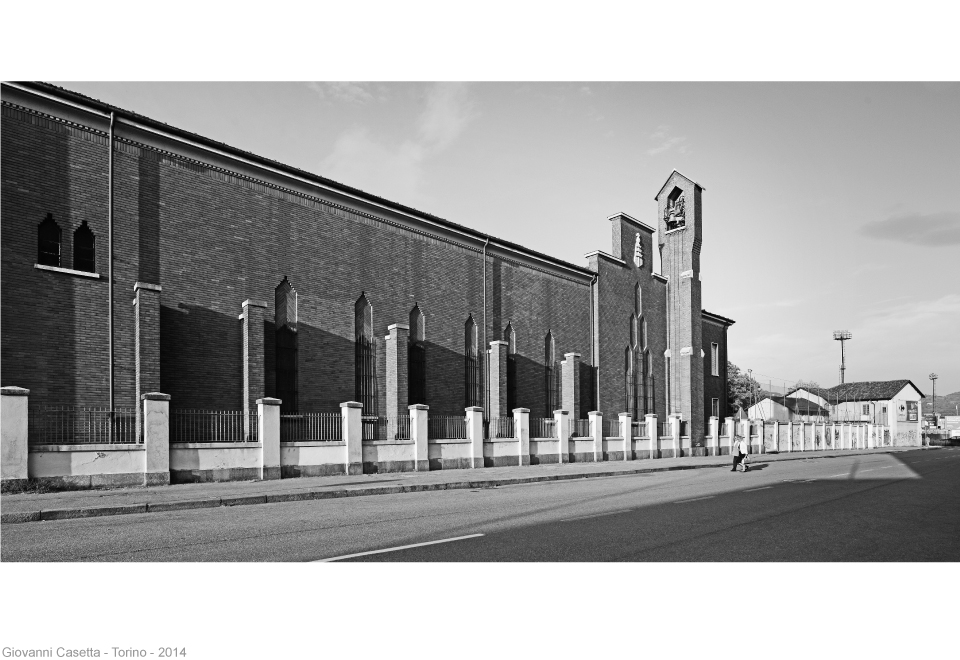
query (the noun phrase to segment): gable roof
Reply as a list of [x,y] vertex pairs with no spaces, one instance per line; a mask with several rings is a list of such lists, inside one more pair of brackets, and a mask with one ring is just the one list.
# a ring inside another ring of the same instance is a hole
[[677,170],[673,169],[671,173],[666,180],[657,193],[654,197],[654,200],[657,200],[673,176],[675,174],[685,179],[701,190],[705,191],[704,187],[692,179],[681,173]]
[[796,414],[804,414],[829,415],[829,410],[808,399],[799,397],[785,397],[786,407],[792,412]]
[[908,379],[887,381],[869,381],[845,383],[833,387],[826,391],[826,399],[831,403],[855,401],[888,400],[896,396],[905,386],[911,385],[920,395],[922,399],[926,396]]
[[829,416],[829,409],[821,406],[815,402],[808,399],[802,398],[787,397],[767,392],[763,392],[763,398],[756,405],[766,400],[769,400],[778,405],[786,407],[789,411],[795,414],[808,415],[816,415]]

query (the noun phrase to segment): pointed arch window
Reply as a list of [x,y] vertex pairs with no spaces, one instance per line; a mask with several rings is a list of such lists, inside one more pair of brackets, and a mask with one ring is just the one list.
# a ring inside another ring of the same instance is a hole
[[629,322],[630,346],[635,348],[638,344],[638,322],[637,318],[635,314],[631,314]]
[[376,376],[376,355],[373,334],[372,306],[363,292],[355,304],[355,399],[363,405],[362,416],[376,416],[378,412],[378,406]]
[[408,382],[408,400],[410,404],[426,404],[426,355],[425,332],[425,318],[417,303],[409,314],[409,321]]
[[276,368],[276,393],[281,402],[281,414],[298,413],[298,377],[297,292],[285,276],[275,290],[275,334]]
[[507,352],[507,373],[506,377],[507,389],[507,408],[508,412],[513,410],[517,407],[517,371],[516,348],[516,334],[511,323],[508,323],[504,331],[503,340],[508,343]]
[[631,346],[626,346],[624,353],[624,393],[625,401],[624,410],[634,415],[634,355]]
[[477,325],[470,314],[464,326],[464,365],[465,387],[465,407],[482,406],[480,361],[478,354],[478,342]]
[[74,233],[73,250],[73,267],[75,270],[88,272],[96,272],[95,245],[95,236],[84,220]]
[[552,418],[555,410],[559,409],[559,383],[560,371],[557,364],[556,357],[555,338],[549,330],[544,341],[544,380],[545,402],[545,418]]
[[635,285],[634,294],[634,303],[635,307],[634,312],[637,317],[640,317],[642,314],[642,293],[641,288],[639,282]]
[[40,224],[38,228],[38,264],[43,265],[57,267],[61,267],[61,229],[49,212],[46,217]]

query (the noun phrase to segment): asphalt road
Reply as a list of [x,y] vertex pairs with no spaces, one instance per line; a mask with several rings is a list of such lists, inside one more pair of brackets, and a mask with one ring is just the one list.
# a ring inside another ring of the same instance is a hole
[[33,523],[3,525],[0,555],[3,561],[315,561],[336,558],[349,561],[960,561],[960,448],[766,463],[755,458],[753,471],[743,474],[715,468],[510,486],[472,491],[460,490],[337,499]]

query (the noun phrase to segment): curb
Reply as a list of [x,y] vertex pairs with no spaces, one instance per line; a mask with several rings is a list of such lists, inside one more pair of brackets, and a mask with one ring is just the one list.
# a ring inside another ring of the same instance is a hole
[[[66,509],[55,509],[0,514],[0,523],[8,524],[134,514],[153,513],[209,508],[240,506],[378,495],[426,492],[448,490],[486,488],[542,482],[558,481],[686,470],[728,468],[728,462],[708,465],[680,465],[665,467],[645,467],[628,470],[546,475],[525,477],[385,486],[373,486],[350,489],[305,491],[249,496],[236,496],[167,502]],[[938,449],[938,447],[919,447],[915,448],[899,448],[882,451],[835,454],[811,457],[799,452],[794,456],[781,457],[777,462],[795,460],[815,460],[850,456],[898,453],[905,450],[922,449]]]

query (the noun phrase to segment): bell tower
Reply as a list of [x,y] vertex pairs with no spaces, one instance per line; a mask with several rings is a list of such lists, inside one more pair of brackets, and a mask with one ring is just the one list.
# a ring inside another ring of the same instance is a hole
[[668,279],[666,287],[666,313],[667,347],[664,356],[667,414],[678,414],[686,424],[686,433],[694,447],[705,435],[704,404],[704,381],[702,347],[700,266],[702,205],[702,186],[674,170],[655,197],[658,203],[658,236],[662,273]]

